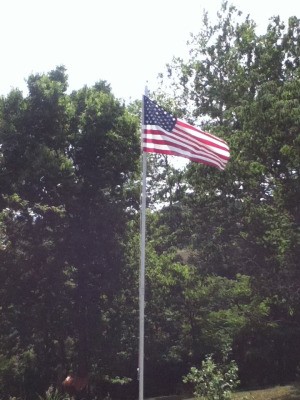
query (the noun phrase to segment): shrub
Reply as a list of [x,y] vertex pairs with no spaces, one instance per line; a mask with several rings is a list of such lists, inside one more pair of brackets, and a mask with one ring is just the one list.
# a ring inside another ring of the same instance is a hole
[[199,400],[226,400],[230,399],[233,391],[237,386],[239,382],[237,377],[238,369],[236,362],[232,361],[224,365],[219,365],[214,362],[210,354],[202,363],[201,369],[197,369],[196,367],[192,367],[187,375],[183,377],[183,382],[192,384],[194,388],[194,396]]
[[61,393],[56,389],[55,390],[53,386],[50,386],[47,391],[46,390],[45,396],[39,396],[39,400],[68,400],[69,398],[69,397]]

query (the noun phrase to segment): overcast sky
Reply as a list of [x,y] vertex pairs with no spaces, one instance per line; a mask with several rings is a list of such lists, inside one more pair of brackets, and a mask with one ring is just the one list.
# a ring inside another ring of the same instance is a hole
[[[47,72],[62,64],[67,68],[70,89],[78,89],[84,85],[92,85],[101,78],[111,84],[113,93],[117,96],[126,100],[140,98],[147,80],[154,86],[159,72],[164,72],[165,64],[171,60],[173,56],[182,56],[190,32],[200,32],[203,9],[207,10],[213,19],[222,1],[215,0],[84,0],[0,0],[0,35],[1,39],[0,86],[0,95],[6,95],[13,87],[26,91],[25,79],[32,73]],[[245,15],[249,13],[252,18],[264,30],[268,20],[272,15],[279,15],[285,21],[292,15],[300,16],[300,2],[296,0],[235,0],[229,3],[236,5]]]

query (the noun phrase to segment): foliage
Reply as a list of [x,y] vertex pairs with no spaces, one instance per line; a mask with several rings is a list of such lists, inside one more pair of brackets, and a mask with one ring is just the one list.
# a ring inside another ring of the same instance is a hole
[[[25,99],[19,91],[12,91],[7,97],[0,100],[0,121],[1,165],[0,184],[2,191],[0,200],[1,242],[0,254],[1,298],[1,309],[0,352],[8,363],[6,368],[19,368],[13,374],[16,390],[29,396],[33,392],[41,393],[52,383],[63,379],[69,370],[87,371],[101,364],[107,373],[113,355],[103,351],[112,336],[118,340],[114,333],[112,303],[119,286],[119,274],[124,258],[121,240],[128,217],[126,210],[130,202],[129,181],[136,170],[139,147],[137,133],[138,122],[112,94],[108,85],[101,81],[92,88],[85,88],[66,95],[67,77],[63,66],[47,74],[29,76],[28,81],[29,95]],[[24,366],[24,372],[18,372],[20,365],[12,360],[24,360],[29,351],[34,355],[30,365]],[[8,382],[3,382],[0,388],[2,397],[8,393]]]
[[67,400],[68,398],[69,397],[62,395],[64,394],[59,393],[59,391],[52,386],[50,386],[45,393],[45,395],[43,396],[39,396],[39,400]]
[[200,400],[226,400],[231,399],[232,393],[239,383],[237,376],[238,368],[235,362],[231,361],[228,365],[224,366],[217,365],[213,360],[211,355],[206,357],[206,358],[202,363],[201,369],[197,369],[196,367],[192,367],[190,371],[183,379],[184,383],[192,383],[194,387],[194,396]]
[[[284,24],[278,16],[271,19],[265,34],[257,35],[254,22],[248,17],[244,18],[235,7],[223,2],[217,21],[212,25],[205,14],[203,21],[203,28],[200,33],[192,35],[189,44],[190,56],[186,61],[175,57],[162,76],[162,88],[165,84],[175,100],[176,105],[192,123],[198,124],[227,140],[231,150],[231,159],[226,170],[222,174],[202,165],[190,164],[183,179],[189,189],[178,203],[174,217],[177,221],[177,228],[172,230],[172,242],[180,242],[181,252],[202,276],[218,276],[234,279],[237,274],[249,276],[254,298],[266,299],[269,311],[264,323],[250,325],[235,336],[233,342],[234,358],[238,361],[243,384],[285,382],[294,378],[300,355],[300,348],[296,341],[300,323],[299,314],[295,313],[300,301],[298,288],[300,279],[299,272],[299,200],[300,181],[299,114],[299,19],[292,17]],[[165,213],[173,211],[169,208]],[[263,370],[264,374],[256,372]]]

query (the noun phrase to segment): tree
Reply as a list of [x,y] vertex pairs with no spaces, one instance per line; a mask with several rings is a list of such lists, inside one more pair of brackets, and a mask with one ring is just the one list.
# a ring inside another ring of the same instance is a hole
[[21,363],[27,353],[31,353],[30,364],[24,366],[26,372],[24,383],[18,382],[19,392],[31,393],[42,390],[59,379],[70,369],[77,370],[80,375],[96,369],[110,373],[109,361],[113,351],[107,351],[111,344],[111,306],[119,285],[119,273],[124,260],[121,241],[127,221],[126,207],[132,202],[124,188],[137,168],[139,144],[137,136],[138,122],[112,94],[108,84],[100,81],[92,88],[85,88],[67,95],[67,76],[63,66],[45,75],[33,75],[28,78],[29,94],[25,99],[20,91],[12,91],[7,97],[1,99],[0,112],[0,124],[1,162],[0,183],[2,189],[1,206],[1,295],[2,313],[0,353],[9,360],[17,357]]
[[[197,35],[193,35],[190,44],[190,59],[186,61],[177,58],[168,67],[166,76],[162,75],[163,82],[169,83],[169,90],[173,92],[178,105],[193,123],[202,123],[203,127],[224,138],[229,142],[231,150],[231,160],[223,174],[204,166],[193,164],[188,167],[186,177],[190,190],[181,202],[182,224],[190,234],[185,243],[190,262],[204,275],[216,274],[232,279],[238,273],[249,275],[255,292],[263,298],[269,298],[273,325],[262,331],[257,331],[258,335],[273,337],[280,352],[280,362],[276,356],[271,342],[265,339],[264,344],[268,346],[267,353],[273,357],[265,377],[266,381],[279,379],[279,374],[291,377],[300,359],[299,347],[295,342],[294,333],[298,331],[299,319],[295,312],[299,302],[296,288],[299,284],[298,264],[300,239],[299,232],[299,197],[299,137],[299,20],[295,17],[290,18],[286,26],[278,17],[272,18],[265,34],[258,36],[255,31],[255,23],[248,18],[243,20],[241,13],[224,1],[216,24],[211,25],[205,14],[203,22],[203,30]],[[253,356],[253,363],[260,350],[254,346],[262,346],[263,341],[249,346]],[[280,332],[285,332],[289,339],[285,340]],[[178,238],[183,236],[178,230]]]

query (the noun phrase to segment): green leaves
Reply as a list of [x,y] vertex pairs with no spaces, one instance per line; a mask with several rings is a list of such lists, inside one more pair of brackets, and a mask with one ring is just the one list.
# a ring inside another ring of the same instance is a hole
[[[299,103],[299,75],[300,71],[299,22],[298,18],[291,18],[286,26],[278,17],[272,19],[265,33],[259,36],[255,29],[255,23],[224,2],[216,23],[212,24],[205,15],[201,32],[193,35],[189,43],[190,57],[186,61],[175,57],[162,78],[175,99],[175,105],[182,110],[184,117],[228,141],[231,151],[231,158],[224,172],[220,173],[201,165],[189,164],[182,177],[182,186],[188,189],[176,204],[176,209],[169,207],[157,218],[156,224],[165,223],[157,232],[168,232],[167,225],[172,233],[162,240],[166,243],[172,238],[172,251],[178,251],[178,259],[193,268],[193,284],[190,289],[183,292],[193,309],[194,342],[192,346],[207,354],[213,349],[232,343],[242,369],[243,380],[256,375],[257,368],[249,368],[256,360],[263,365],[261,352],[273,361],[268,365],[273,374],[279,377],[281,361],[277,361],[271,339],[281,337],[283,347],[288,347],[281,335],[284,330],[285,322],[295,327],[286,333],[291,340],[290,355],[282,351],[281,360],[294,359],[292,347],[297,347],[292,332],[298,332],[300,319],[291,311],[299,301],[298,288],[299,284],[299,196],[300,192]],[[244,302],[239,302],[238,290],[244,291]],[[297,363],[293,363],[288,372],[294,371]],[[161,248],[158,243],[156,248],[159,253]],[[242,353],[249,354],[248,361]],[[239,276],[245,277],[243,284]],[[275,300],[278,295],[282,302]],[[210,333],[211,341],[206,341]],[[240,336],[242,331],[246,339]]]
[[210,355],[202,362],[201,369],[197,369],[196,367],[191,367],[190,371],[183,379],[183,383],[191,383],[194,388],[194,396],[199,400],[226,400],[231,399],[232,393],[239,383],[238,378],[238,367],[234,361],[229,362],[226,366],[226,364],[219,365],[214,362],[212,356]]
[[[0,165],[1,205],[0,246],[1,306],[0,354],[12,360],[30,348],[35,356],[33,371],[25,366],[25,378],[15,385],[19,388],[39,392],[43,391],[58,373],[72,367],[87,371],[92,365],[105,364],[111,356],[107,352],[101,357],[103,347],[108,345],[110,332],[114,331],[113,317],[113,300],[119,286],[120,270],[124,263],[123,249],[121,239],[126,226],[127,216],[126,212],[127,202],[124,186],[128,187],[130,176],[135,173],[139,154],[139,142],[137,138],[138,122],[112,94],[108,85],[103,82],[67,95],[67,77],[63,66],[47,74],[30,76],[28,80],[29,94],[25,99],[19,91],[14,91],[0,102]],[[15,331],[13,340],[7,339]],[[6,390],[4,383],[0,390]]]

